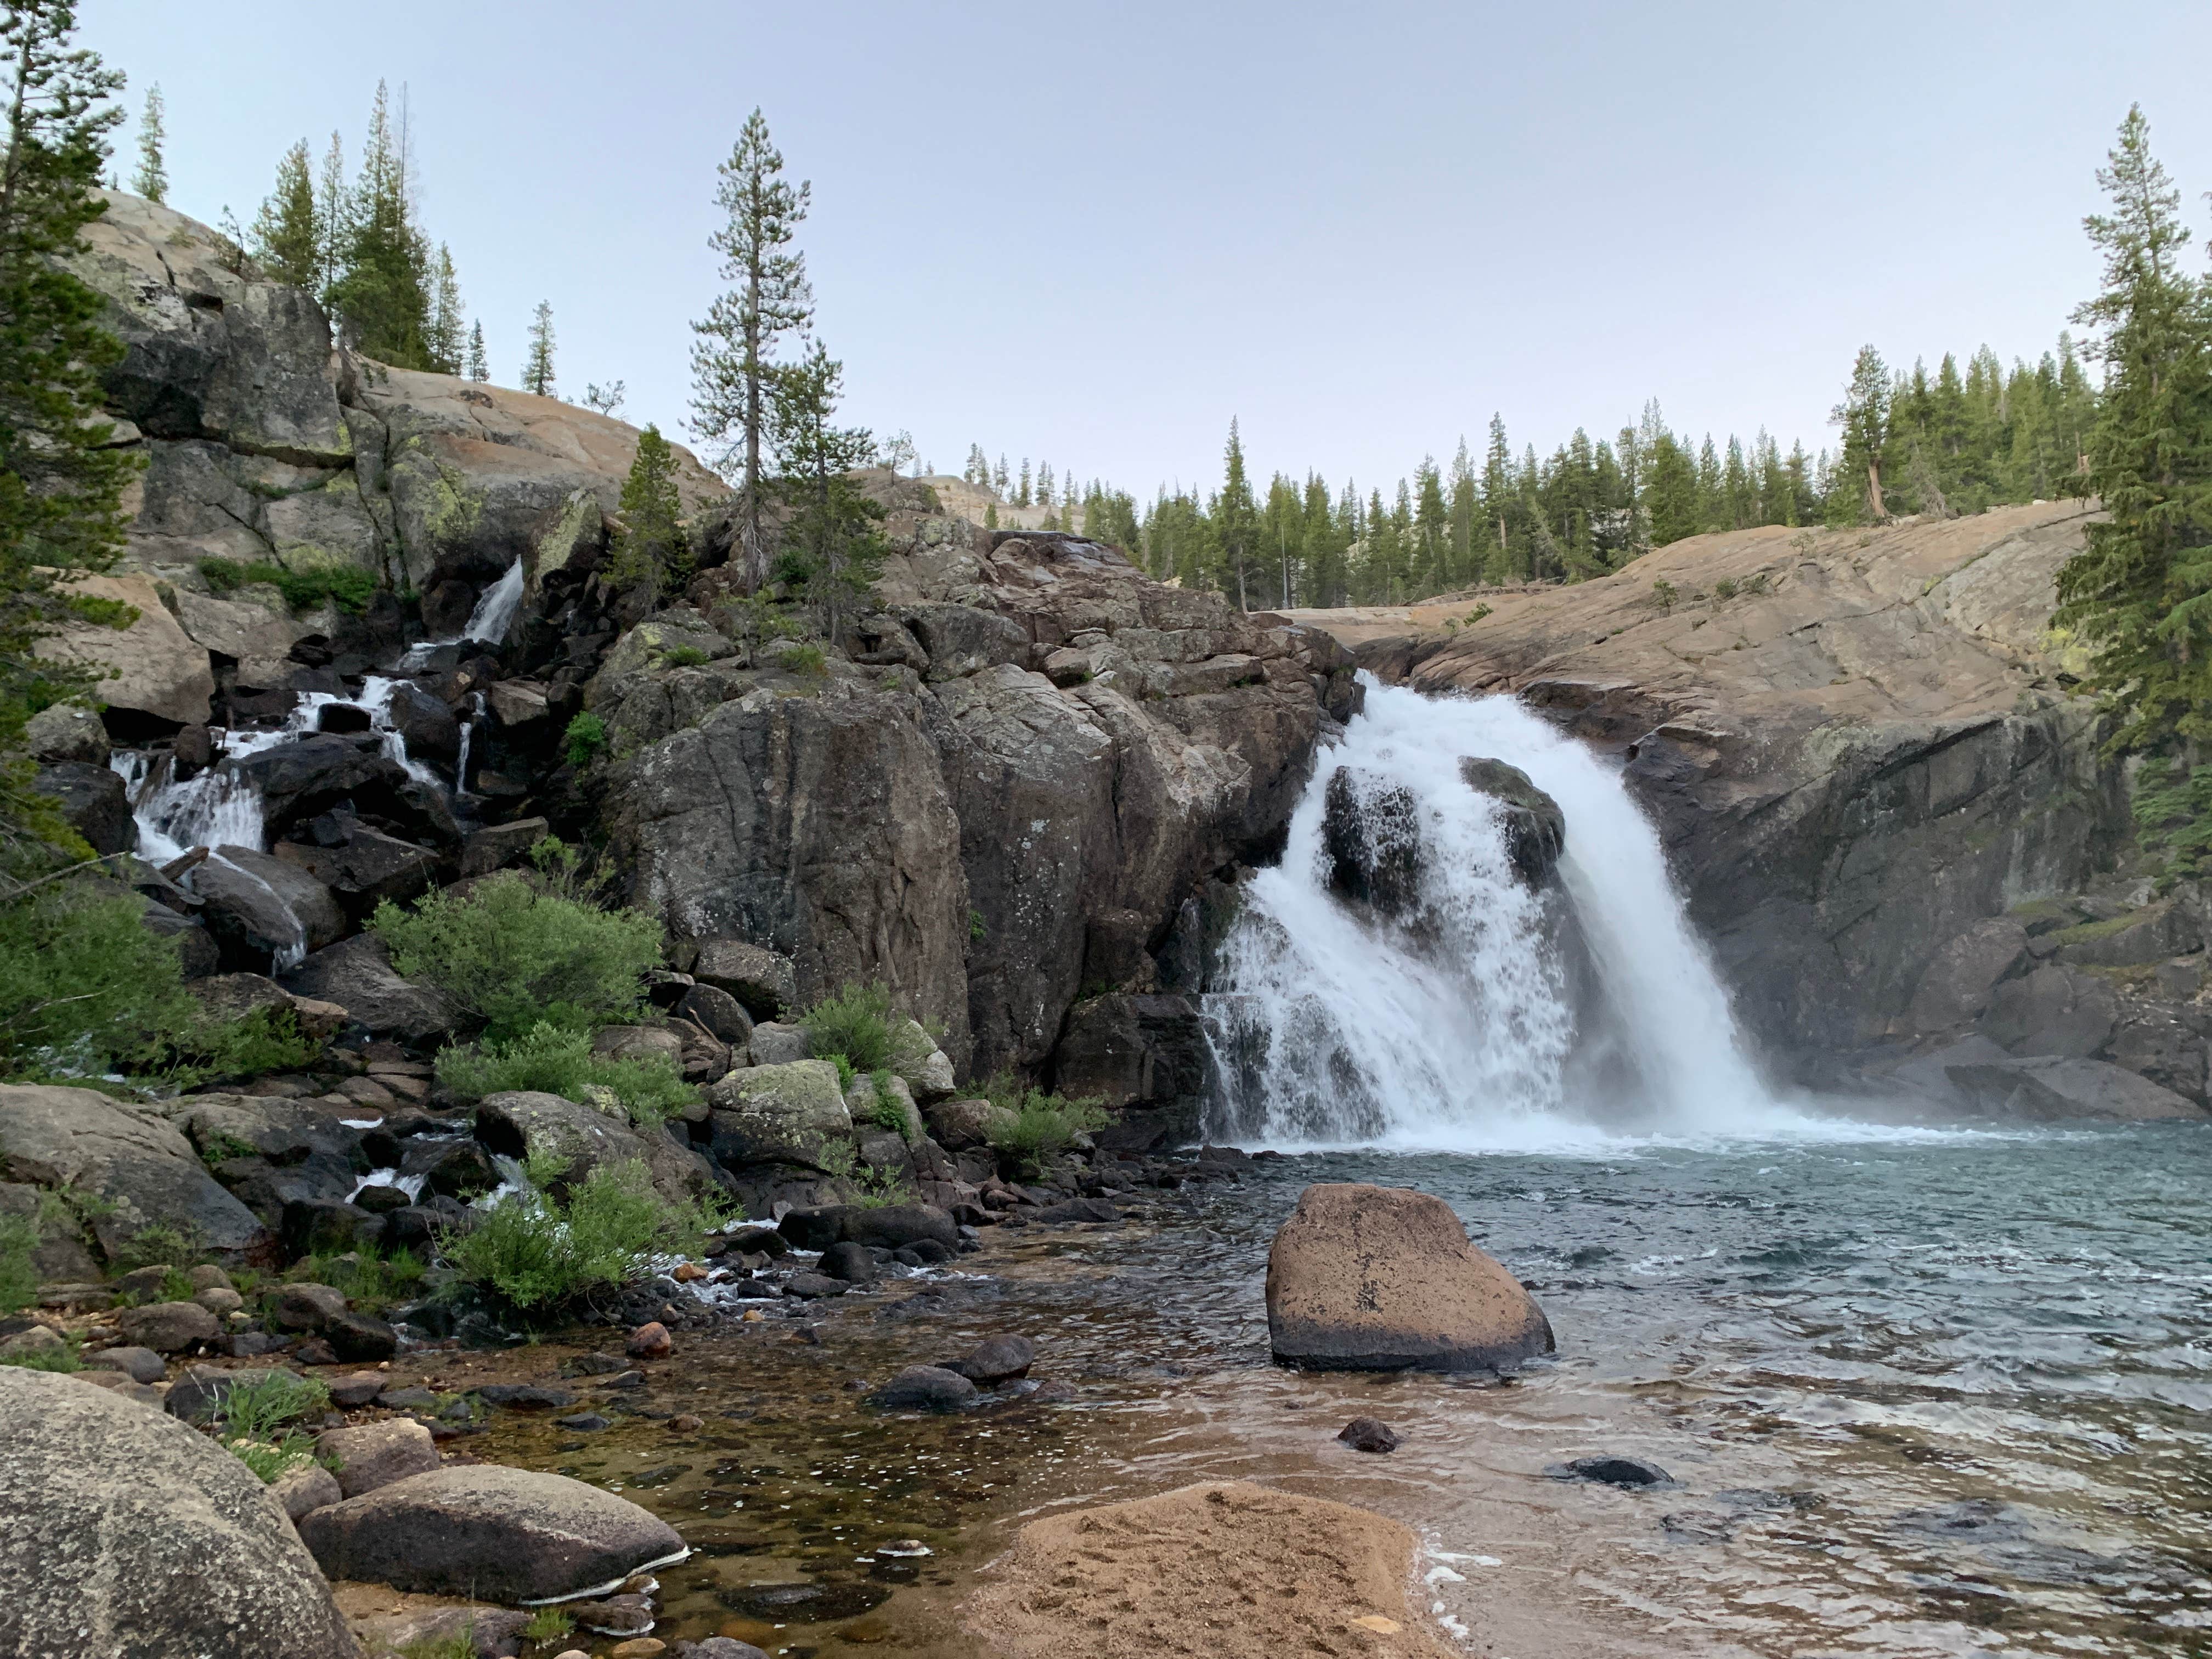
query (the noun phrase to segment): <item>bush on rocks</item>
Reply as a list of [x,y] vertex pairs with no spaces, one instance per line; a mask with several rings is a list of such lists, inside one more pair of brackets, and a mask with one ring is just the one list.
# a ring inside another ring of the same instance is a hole
[[813,1057],[844,1062],[840,1066],[841,1085],[849,1089],[854,1077],[888,1068],[893,1056],[893,1009],[889,990],[882,985],[851,986],[817,1004],[799,1022],[809,1036]]
[[616,1288],[644,1275],[655,1255],[698,1254],[708,1233],[726,1224],[723,1217],[708,1204],[670,1200],[655,1191],[644,1163],[635,1159],[602,1164],[560,1198],[548,1191],[562,1172],[550,1159],[534,1158],[526,1169],[532,1188],[486,1211],[473,1230],[449,1237],[445,1249],[448,1262],[465,1279],[495,1292],[527,1316],[544,1313],[592,1291]]
[[0,1080],[33,1081],[64,1075],[80,1077],[143,1069],[163,1038],[194,1030],[201,1023],[198,1007],[184,990],[176,943],[150,933],[142,921],[147,902],[137,895],[87,879],[48,885],[0,905]]
[[623,1021],[634,1014],[642,999],[642,975],[661,961],[661,923],[642,910],[605,910],[578,896],[560,853],[540,856],[541,874],[495,873],[460,894],[439,892],[422,899],[411,914],[386,901],[375,912],[370,926],[388,948],[398,973],[433,987],[486,1028],[487,1039],[496,1042],[524,1036],[540,1023],[579,1030]]
[[664,1056],[611,1060],[594,1054],[589,1032],[540,1022],[518,1038],[444,1050],[436,1060],[437,1079],[459,1098],[472,1101],[496,1093],[520,1091],[546,1092],[580,1102],[588,1085],[607,1088],[620,1100],[632,1121],[642,1127],[664,1123],[696,1102],[697,1091]]
[[1002,1075],[985,1085],[985,1094],[997,1111],[989,1115],[984,1126],[989,1146],[1032,1176],[1066,1150],[1078,1136],[1105,1127],[1110,1118],[1098,1102],[1087,1098],[1071,1099],[1036,1089],[1023,1087],[1009,1076]]

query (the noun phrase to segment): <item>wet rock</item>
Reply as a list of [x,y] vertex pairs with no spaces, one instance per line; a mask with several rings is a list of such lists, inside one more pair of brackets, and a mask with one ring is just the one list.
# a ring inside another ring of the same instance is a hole
[[510,1603],[565,1595],[623,1577],[638,1567],[676,1555],[684,1548],[681,1537],[650,1512],[616,1495],[559,1475],[487,1465],[450,1467],[410,1477],[308,1515],[300,1533],[328,1577],[368,1580],[406,1590],[471,1595]]
[[1332,891],[1384,917],[1407,915],[1418,902],[1425,860],[1418,804],[1411,792],[1365,769],[1337,766],[1324,791],[1323,850],[1328,866],[1328,883]]
[[1120,1212],[1111,1202],[1099,1198],[1076,1198],[1047,1205],[1038,1210],[1034,1218],[1039,1222],[1051,1224],[1088,1224],[1116,1223],[1121,1219]]
[[672,1352],[672,1339],[665,1326],[657,1320],[642,1325],[632,1331],[626,1344],[626,1352],[634,1358],[656,1359],[665,1358]]
[[1000,1335],[987,1340],[962,1357],[944,1367],[981,1386],[989,1387],[1026,1376],[1035,1361],[1035,1346],[1030,1339],[1018,1335]]
[[143,1385],[163,1381],[167,1373],[166,1363],[159,1353],[146,1346],[125,1346],[109,1348],[84,1355],[84,1364],[121,1372]]
[[770,1659],[763,1650],[749,1644],[728,1638],[716,1637],[698,1643],[679,1642],[674,1650],[675,1659]]
[[289,963],[290,952],[313,952],[337,941],[349,930],[346,919],[329,889],[309,874],[283,860],[255,849],[228,845],[218,848],[188,874],[191,889],[204,902],[200,917],[216,939],[225,964],[235,969],[265,972],[274,961]]
[[609,1419],[593,1412],[585,1412],[553,1419],[555,1425],[577,1432],[592,1432],[609,1427]]
[[962,1410],[977,1398],[976,1384],[957,1372],[936,1366],[917,1365],[904,1368],[879,1389],[866,1396],[867,1403],[885,1410],[915,1410],[944,1413]]
[[1544,1472],[1549,1478],[1603,1484],[1628,1488],[1674,1485],[1670,1476],[1656,1465],[1641,1460],[1619,1456],[1589,1456],[1547,1467]]
[[514,1409],[529,1410],[561,1408],[573,1404],[575,1397],[570,1390],[545,1384],[489,1384],[473,1391],[488,1404]]
[[704,1197],[720,1189],[703,1157],[678,1144],[665,1129],[656,1126],[632,1127],[626,1119],[543,1091],[507,1091],[487,1096],[477,1107],[476,1137],[489,1152],[522,1159],[547,1155],[564,1165],[554,1190],[562,1192],[583,1181],[600,1164],[637,1159],[645,1164],[656,1190],[672,1200]]
[[523,1650],[523,1632],[532,1616],[526,1612],[467,1606],[420,1608],[356,1620],[353,1626],[369,1653],[435,1654],[442,1659],[512,1659]]
[[304,1461],[296,1462],[269,1486],[270,1493],[284,1509],[289,1518],[296,1522],[301,1517],[314,1510],[341,1501],[343,1494],[337,1479],[320,1462]]
[[947,1212],[927,1204],[901,1204],[869,1206],[842,1206],[840,1236],[842,1240],[873,1247],[893,1249],[931,1240],[951,1249],[958,1244],[957,1226]]
[[1277,1361],[1312,1369],[1466,1370],[1512,1366],[1553,1348],[1552,1331],[1540,1309],[1503,1266],[1472,1245],[1455,1214],[1438,1199],[1416,1192],[1355,1183],[1320,1183],[1307,1188],[1271,1246],[1266,1292],[1272,1343]]
[[[62,1376],[0,1366],[0,1492],[9,1494],[7,1524],[0,1527],[0,1650],[30,1655],[252,1655],[256,1659],[331,1659],[353,1648],[328,1586],[260,1480],[216,1443],[170,1417]],[[179,1594],[179,1568],[188,1574],[189,1591]]]
[[192,1302],[172,1302],[125,1310],[116,1316],[118,1326],[133,1345],[162,1354],[180,1353],[216,1342],[222,1334],[221,1322],[207,1310]]
[[412,682],[402,681],[392,686],[388,708],[388,724],[404,739],[410,757],[418,759],[456,760],[459,749],[460,727],[459,720],[443,701]]
[[655,1622],[651,1601],[643,1594],[623,1594],[600,1601],[582,1601],[567,1604],[579,1626],[599,1634],[620,1637],[634,1636],[649,1630]]
[[813,1273],[800,1273],[793,1274],[782,1286],[785,1294],[791,1297],[810,1300],[838,1297],[846,1293],[852,1287],[846,1280]]
[[866,1246],[855,1243],[842,1242],[830,1246],[823,1253],[820,1265],[823,1273],[854,1285],[872,1283],[878,1275],[874,1256]]
[[330,1430],[316,1439],[317,1459],[337,1463],[337,1478],[344,1497],[351,1498],[441,1467],[441,1460],[429,1431],[422,1425],[404,1418]]
[[1522,881],[1533,886],[1547,879],[1563,853],[1566,830],[1563,810],[1520,769],[1497,759],[1462,757],[1458,763],[1461,777],[1473,790],[1498,804],[1509,859]]
[[1401,1437],[1377,1419],[1364,1417],[1352,1419],[1339,1432],[1336,1438],[1358,1451],[1374,1454],[1386,1454],[1395,1450],[1401,1443]]
[[690,972],[696,981],[731,994],[756,1020],[772,1021],[797,1005],[796,972],[789,957],[735,938],[707,938],[699,941],[697,954]]
[[1661,1525],[1667,1533],[1695,1543],[1725,1543],[1733,1537],[1735,1524],[1733,1517],[1713,1511],[1690,1510],[1671,1512],[1662,1516]]
[[140,838],[122,777],[104,764],[70,761],[39,767],[32,783],[33,791],[55,801],[62,817],[88,843],[95,854],[112,854],[136,851]]

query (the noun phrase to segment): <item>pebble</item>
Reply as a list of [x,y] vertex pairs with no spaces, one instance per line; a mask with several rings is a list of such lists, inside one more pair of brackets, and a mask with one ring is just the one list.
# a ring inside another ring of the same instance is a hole
[[678,1265],[673,1271],[671,1276],[679,1283],[691,1283],[708,1277],[709,1270],[694,1262],[686,1261]]
[[658,1359],[666,1358],[672,1351],[672,1340],[665,1327],[657,1320],[640,1326],[631,1333],[626,1346],[627,1352],[633,1358]]

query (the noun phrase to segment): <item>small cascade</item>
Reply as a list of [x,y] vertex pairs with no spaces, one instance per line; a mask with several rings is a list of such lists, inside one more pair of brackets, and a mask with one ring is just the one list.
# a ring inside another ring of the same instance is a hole
[[[1601,1143],[1625,1132],[1676,1136],[1767,1132],[1802,1121],[1775,1105],[1746,1056],[1723,988],[1682,912],[1657,838],[1611,767],[1509,697],[1434,699],[1368,682],[1366,712],[1322,758],[1292,818],[1283,861],[1246,884],[1244,908],[1221,947],[1205,1005],[1224,1086],[1212,1133],[1279,1145],[1362,1144],[1465,1151]],[[1402,915],[1395,921],[1331,893],[1323,831],[1328,778],[1339,766],[1352,767],[1419,843]],[[1498,805],[1462,778],[1461,757],[1500,759],[1523,771],[1564,810],[1567,833],[1555,880],[1534,888],[1516,876]]]
[[173,780],[173,760],[170,754],[117,750],[111,759],[111,768],[123,778],[140,835],[140,855],[152,864],[167,864],[195,846],[241,846],[260,850],[266,846],[261,793],[249,777],[234,768],[213,763],[186,781]]
[[[208,861],[223,866],[264,892],[289,925],[290,938],[272,952],[272,972],[281,974],[298,966],[307,955],[307,938],[306,930],[289,905],[265,879],[224,855],[220,850],[210,850]],[[188,872],[184,879],[188,885],[192,878]]]
[[403,672],[423,666],[434,651],[472,641],[489,643],[495,647],[503,643],[524,599],[527,574],[520,557],[479,598],[461,632],[453,637],[419,642],[403,654],[396,666]]
[[461,723],[455,771],[455,792],[458,796],[468,796],[471,793],[468,787],[469,769],[475,731],[486,713],[486,696],[481,690],[470,693],[468,718]]

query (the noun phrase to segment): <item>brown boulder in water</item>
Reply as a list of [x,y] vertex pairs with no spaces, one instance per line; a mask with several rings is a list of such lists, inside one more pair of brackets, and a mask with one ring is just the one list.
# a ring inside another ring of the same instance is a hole
[[1307,1188],[1271,1247],[1266,1293],[1273,1350],[1277,1361],[1308,1369],[1466,1370],[1506,1368],[1553,1349],[1553,1332],[1541,1310],[1504,1266],[1472,1245],[1456,1216],[1441,1200],[1415,1191],[1355,1183],[1319,1183]]

